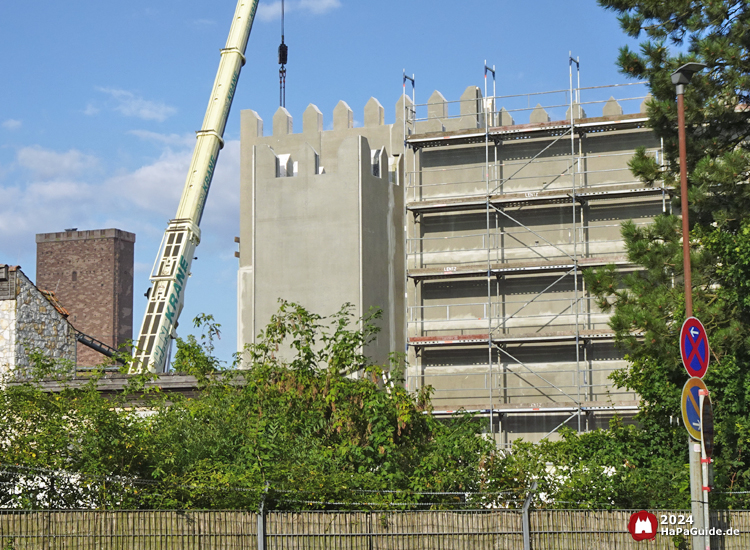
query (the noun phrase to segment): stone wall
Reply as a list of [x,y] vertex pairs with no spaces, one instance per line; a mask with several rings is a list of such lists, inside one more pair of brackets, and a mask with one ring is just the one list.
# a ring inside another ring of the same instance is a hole
[[29,355],[38,350],[48,357],[58,360],[69,361],[74,364],[76,359],[76,343],[75,331],[68,321],[19,269],[15,269],[13,273],[15,282],[15,299],[0,300],[0,373],[27,368],[30,364]]

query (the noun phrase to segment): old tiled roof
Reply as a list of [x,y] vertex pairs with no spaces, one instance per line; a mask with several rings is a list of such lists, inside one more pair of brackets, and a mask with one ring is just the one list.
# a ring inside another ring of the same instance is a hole
[[56,296],[54,291],[39,289],[39,290],[48,300],[58,312],[66,318],[69,316],[69,312],[63,307]]

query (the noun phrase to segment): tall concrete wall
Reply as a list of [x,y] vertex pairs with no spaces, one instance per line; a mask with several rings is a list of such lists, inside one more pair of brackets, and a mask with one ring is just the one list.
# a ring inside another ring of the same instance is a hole
[[[116,348],[133,338],[133,279],[135,235],[118,229],[70,231],[37,235],[37,286],[42,289],[53,291],[70,314],[70,321],[80,331]],[[78,361],[83,366],[91,366],[101,363],[104,358],[101,354],[81,344],[78,350]]]
[[279,298],[297,302],[316,314],[328,315],[339,310],[344,303],[352,303],[354,316],[360,317],[368,313],[371,307],[382,310],[382,317],[377,323],[381,331],[364,352],[377,362],[386,364],[390,352],[405,350],[404,305],[404,238],[402,170],[400,158],[388,154],[393,127],[383,125],[382,106],[372,99],[365,112],[366,129],[353,128],[351,111],[342,101],[334,112],[334,130],[324,132],[321,112],[312,105],[305,111],[303,133],[292,134],[291,115],[281,108],[273,119],[273,136],[262,137],[262,122],[252,110],[242,112],[240,269],[238,276],[238,349],[253,341],[277,310]]

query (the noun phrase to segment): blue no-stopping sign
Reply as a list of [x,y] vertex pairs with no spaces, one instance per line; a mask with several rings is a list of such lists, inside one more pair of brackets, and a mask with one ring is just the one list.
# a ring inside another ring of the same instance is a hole
[[690,317],[683,324],[680,334],[680,350],[683,363],[688,373],[692,377],[703,378],[707,370],[710,357],[709,343],[705,329],[701,322],[696,317]]

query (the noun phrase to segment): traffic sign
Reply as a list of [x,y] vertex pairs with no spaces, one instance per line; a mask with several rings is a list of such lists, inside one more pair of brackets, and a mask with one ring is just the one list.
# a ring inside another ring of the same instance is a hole
[[707,370],[710,357],[709,344],[705,329],[700,321],[694,317],[689,317],[684,323],[681,329],[680,336],[680,350],[683,363],[688,373],[692,377],[703,378]]
[[704,447],[706,457],[711,458],[713,449],[714,435],[714,421],[711,401],[709,396],[705,394],[702,407],[700,423],[702,436],[701,440]]
[[697,441],[701,441],[701,436],[700,393],[701,390],[707,391],[707,388],[701,379],[696,377],[691,377],[686,383],[683,388],[681,401],[683,421],[690,436]]

